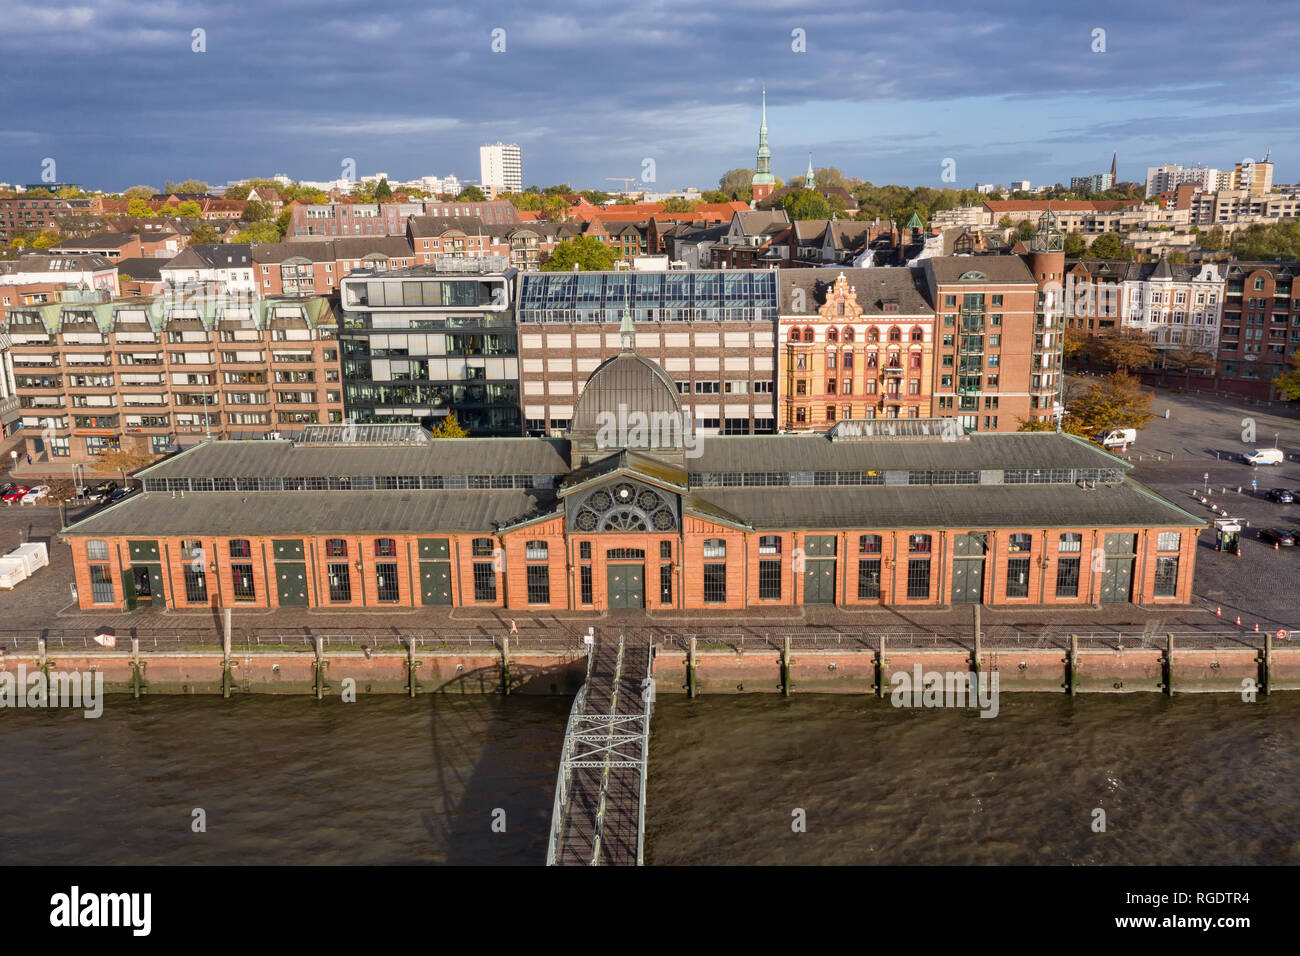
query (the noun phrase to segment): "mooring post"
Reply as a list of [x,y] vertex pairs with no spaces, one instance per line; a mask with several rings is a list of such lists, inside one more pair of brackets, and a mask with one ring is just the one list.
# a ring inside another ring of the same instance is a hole
[[1164,676],[1164,688],[1167,695],[1172,697],[1174,693],[1173,679],[1174,675],[1174,637],[1171,632],[1167,637],[1166,651],[1162,660]]
[[314,641],[315,658],[313,665],[315,672],[315,696],[318,701],[324,698],[324,667],[326,663],[323,659],[323,637],[315,636]]
[[687,680],[686,687],[688,699],[694,699],[697,695],[697,662],[696,658],[697,640],[695,636],[690,636],[686,663],[687,669]]
[[139,637],[131,637],[131,662],[132,676],[131,683],[132,695],[134,699],[139,699],[142,688],[142,665],[139,659]]
[[422,664],[414,658],[415,650],[414,639],[406,638],[406,644],[407,656],[406,667],[408,674],[408,696],[413,699],[417,694],[418,686],[416,678],[416,669]]
[[40,672],[48,679],[49,662],[47,658],[47,649],[46,638],[38,638],[38,664]]
[[509,641],[509,637],[503,637],[502,642],[502,652],[501,675],[502,688],[503,694],[510,695],[510,672]]
[[972,672],[978,677],[982,664],[982,645],[980,623],[980,604],[973,605],[974,611],[974,630],[973,651],[970,663]]
[[[232,639],[229,624],[229,609],[226,609],[226,625],[222,640],[223,652],[222,694],[224,699],[229,699],[232,693],[233,679],[231,654],[232,646]],[[134,645],[137,639],[132,639]]]
[[1269,695],[1271,691],[1271,679],[1273,659],[1272,634],[1265,634],[1264,645],[1262,657],[1258,659],[1260,664],[1259,681],[1261,692],[1265,695]]
[[1066,661],[1066,691],[1068,695],[1073,696],[1077,694],[1078,674],[1078,636],[1072,634],[1070,637]]
[[784,638],[781,656],[781,662],[780,666],[781,674],[781,691],[783,696],[788,697],[791,692],[790,667],[790,650],[791,640],[788,635]]
[[875,662],[875,691],[877,697],[883,699],[885,695],[885,666],[887,661],[886,656],[886,637],[882,634],[880,637],[880,643]]

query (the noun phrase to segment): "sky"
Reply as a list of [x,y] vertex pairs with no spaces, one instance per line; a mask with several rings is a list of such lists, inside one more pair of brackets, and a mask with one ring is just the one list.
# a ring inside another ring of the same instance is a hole
[[362,4],[354,0],[218,0],[0,0],[0,182],[36,183],[49,168],[58,180],[109,190],[195,178],[220,186],[230,180],[284,173],[297,180],[336,180],[350,158],[359,176],[384,171],[396,180],[449,173],[476,182],[479,145],[501,141],[521,145],[525,184],[618,189],[607,177],[633,177],[637,189],[713,188],[726,169],[754,166],[761,87],[766,84],[773,172],[787,181],[813,162],[880,184],[972,187],[977,183],[1054,183],[1107,170],[1118,152],[1120,180],[1143,181],[1147,166],[1167,162],[1225,168],[1270,149],[1277,183],[1300,182],[1300,77],[1293,52],[1300,44],[1296,6],[1278,4],[1251,15],[1223,2],[981,3],[679,0],[516,2]]

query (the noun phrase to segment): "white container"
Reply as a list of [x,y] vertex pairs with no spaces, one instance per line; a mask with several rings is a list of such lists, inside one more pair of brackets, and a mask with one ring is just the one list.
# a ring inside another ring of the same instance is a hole
[[25,562],[20,559],[0,558],[0,588],[11,589],[29,576]]
[[15,558],[24,560],[27,564],[29,574],[49,565],[48,546],[43,542],[30,542],[19,547],[5,556],[7,558]]

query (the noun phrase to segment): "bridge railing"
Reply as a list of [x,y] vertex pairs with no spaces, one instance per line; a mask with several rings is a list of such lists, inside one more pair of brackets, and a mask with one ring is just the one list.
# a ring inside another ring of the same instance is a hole
[[584,709],[586,692],[590,678],[595,654],[589,652],[586,679],[575,697],[566,726],[559,763],[547,854],[547,866],[556,865],[562,844],[564,824],[568,803],[571,772],[569,766],[573,736],[577,722]]

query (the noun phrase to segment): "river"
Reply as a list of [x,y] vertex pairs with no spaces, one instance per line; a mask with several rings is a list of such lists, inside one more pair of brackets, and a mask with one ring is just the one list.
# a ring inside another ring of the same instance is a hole
[[[1061,696],[1006,693],[996,719],[981,719],[975,711],[903,710],[870,698],[821,696],[660,697],[653,721],[647,821],[647,862],[654,864],[1202,864],[1300,864],[1300,694],[1244,703],[1236,696]],[[354,703],[254,696],[239,698],[109,698],[101,719],[85,720],[79,711],[0,712],[0,863],[286,864],[539,863],[544,860],[558,756],[570,700],[530,696],[369,697]],[[194,832],[199,809],[207,831]]]

